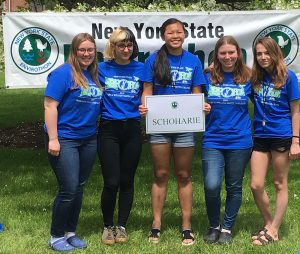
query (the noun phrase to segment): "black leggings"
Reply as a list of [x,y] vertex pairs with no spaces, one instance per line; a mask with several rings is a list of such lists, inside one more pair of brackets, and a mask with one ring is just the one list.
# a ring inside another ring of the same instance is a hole
[[104,184],[101,199],[101,206],[103,217],[104,226],[106,227],[114,225],[113,220],[113,216],[116,203],[116,197],[119,190],[119,204],[118,225],[125,227],[132,207],[134,192],[134,177],[138,164],[142,148],[140,122],[133,119],[129,119],[125,121],[113,120],[115,121],[109,121],[103,120],[100,124],[98,136],[98,153],[100,160]]

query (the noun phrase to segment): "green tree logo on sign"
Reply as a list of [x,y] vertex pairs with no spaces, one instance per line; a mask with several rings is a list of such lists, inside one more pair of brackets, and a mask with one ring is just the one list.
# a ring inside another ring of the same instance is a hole
[[19,49],[19,54],[22,60],[29,65],[36,66],[38,66],[45,63],[49,58],[51,54],[51,47],[47,40],[41,36],[39,35],[33,34],[35,35],[30,35],[25,37],[20,44]]
[[49,70],[53,67],[56,62],[58,57],[59,51],[58,45],[56,39],[47,31],[41,28],[35,27],[31,27],[23,30],[16,35],[11,45],[11,52],[12,58],[17,67],[23,71],[30,74],[40,74],[45,72]]

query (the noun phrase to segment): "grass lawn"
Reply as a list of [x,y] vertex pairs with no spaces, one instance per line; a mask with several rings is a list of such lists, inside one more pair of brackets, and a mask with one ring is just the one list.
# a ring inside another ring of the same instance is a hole
[[[297,254],[300,249],[300,234],[299,211],[300,194],[299,190],[300,182],[300,162],[296,161],[292,163],[290,174],[289,187],[290,203],[280,232],[282,240],[278,243],[262,247],[252,246],[250,240],[251,232],[255,231],[262,226],[262,220],[254,203],[250,189],[249,167],[246,171],[244,185],[243,203],[234,230],[234,243],[225,246],[205,244],[202,238],[208,226],[206,215],[201,171],[200,136],[198,141],[193,167],[194,205],[192,222],[197,241],[195,245],[187,247],[181,247],[180,223],[181,225],[180,212],[177,197],[177,185],[173,176],[170,180],[168,196],[164,212],[161,241],[157,245],[148,243],[147,237],[151,224],[151,211],[150,194],[152,175],[152,166],[148,144],[144,145],[135,183],[135,197],[133,209],[129,220],[127,229],[129,233],[130,240],[127,244],[110,246],[103,245],[100,241],[102,225],[99,203],[101,189],[103,185],[98,160],[95,164],[93,171],[85,190],[83,207],[77,232],[88,241],[88,248],[79,253],[134,253],[173,254],[182,253],[187,254],[191,253],[242,254],[254,253]],[[46,246],[48,244],[52,202],[57,190],[57,185],[43,149],[19,149],[0,147],[0,222],[4,227],[4,232],[0,234],[0,254],[28,254],[55,253]],[[43,89],[4,90],[0,88],[0,127],[14,126],[18,123],[39,121],[43,118],[42,103]],[[267,185],[268,189],[273,193],[270,174]],[[223,188],[222,194],[223,202],[225,192]],[[275,196],[271,196],[273,205]]]

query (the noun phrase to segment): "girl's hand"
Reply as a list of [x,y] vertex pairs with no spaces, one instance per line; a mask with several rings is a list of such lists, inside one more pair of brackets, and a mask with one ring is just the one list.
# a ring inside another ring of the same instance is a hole
[[140,116],[145,116],[148,111],[148,108],[141,104],[140,106],[139,104],[139,113],[142,115]]
[[291,160],[294,160],[298,158],[300,154],[300,148],[299,143],[292,143],[291,148],[290,146],[289,157]]
[[60,144],[57,138],[55,139],[49,140],[48,147],[48,153],[52,155],[53,156],[59,156],[60,148]]
[[204,105],[204,110],[206,114],[210,113],[211,107],[211,105],[205,102]]

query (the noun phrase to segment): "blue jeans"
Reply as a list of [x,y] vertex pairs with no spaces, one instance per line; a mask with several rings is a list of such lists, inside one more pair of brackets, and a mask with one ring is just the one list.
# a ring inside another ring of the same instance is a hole
[[[75,232],[77,225],[82,203],[83,188],[91,172],[97,153],[97,141],[96,135],[89,138],[76,140],[72,139],[59,138],[59,142],[61,148],[59,156],[53,156],[48,153],[48,159],[57,179],[59,191],[54,201],[52,214],[51,235],[55,237],[63,237],[65,232]],[[46,147],[46,151],[48,151],[48,136],[46,135],[45,139]]]
[[223,228],[230,230],[234,225],[242,200],[242,187],[245,168],[250,158],[252,148],[246,149],[218,149],[208,148],[202,150],[202,164],[204,183],[205,199],[208,218],[211,227],[218,227],[220,224],[220,215],[221,199],[220,195],[223,178],[225,173],[226,193],[227,191]]

